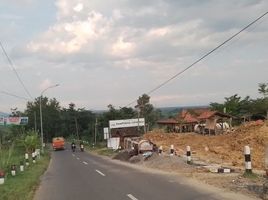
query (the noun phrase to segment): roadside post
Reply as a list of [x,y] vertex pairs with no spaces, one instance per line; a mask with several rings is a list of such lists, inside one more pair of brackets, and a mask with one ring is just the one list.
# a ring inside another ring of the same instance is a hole
[[40,159],[41,158],[40,149],[36,149],[35,151],[35,155],[37,159]]
[[25,153],[25,162],[26,166],[29,166],[29,154],[27,153]]
[[244,148],[245,164],[245,173],[250,174],[252,173],[252,168],[251,159],[250,148],[249,146],[245,146]]
[[162,155],[163,149],[163,148],[164,147],[160,146],[158,151],[159,155]]
[[32,152],[32,162],[35,163],[36,163],[36,159],[35,152]]
[[5,175],[4,171],[0,171],[0,185],[4,184],[5,179]]
[[20,163],[20,172],[23,172],[24,170],[24,162],[22,160]]
[[187,160],[187,164],[191,164],[191,150],[190,146],[187,146],[186,149],[187,153],[186,151]]
[[14,163],[11,167],[11,174],[12,176],[16,176],[16,165]]
[[173,156],[174,154],[174,145],[171,145],[170,152],[170,156]]

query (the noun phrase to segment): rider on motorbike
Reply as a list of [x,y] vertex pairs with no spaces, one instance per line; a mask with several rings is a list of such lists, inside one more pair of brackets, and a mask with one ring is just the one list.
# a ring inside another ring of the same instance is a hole
[[71,145],[72,150],[74,153],[76,146],[74,140]]
[[82,153],[84,150],[84,146],[82,140],[80,143],[80,149]]

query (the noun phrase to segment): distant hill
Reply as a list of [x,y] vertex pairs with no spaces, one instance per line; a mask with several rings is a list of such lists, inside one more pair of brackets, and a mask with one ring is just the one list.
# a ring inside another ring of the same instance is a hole
[[92,112],[96,114],[104,114],[102,113],[109,111],[107,110],[89,110]]
[[183,106],[179,107],[164,107],[156,108],[162,111],[161,112],[164,118],[174,117],[175,116],[184,109],[194,109],[203,108],[207,108],[210,106]]
[[[194,109],[203,108],[207,108],[210,106],[180,106],[176,107],[161,107],[155,108],[160,110],[164,118],[168,118],[172,116],[175,116],[176,115],[184,109]],[[91,110],[93,113],[98,114],[103,114],[104,112],[108,112],[108,108],[107,110]]]

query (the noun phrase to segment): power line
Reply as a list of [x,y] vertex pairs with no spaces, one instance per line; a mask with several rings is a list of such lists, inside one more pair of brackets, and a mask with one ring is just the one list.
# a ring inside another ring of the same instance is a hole
[[11,60],[8,55],[4,47],[1,42],[0,40],[0,45],[3,51],[3,52],[7,59],[11,67],[17,78],[23,87],[28,96],[32,99],[33,99],[32,95],[31,95],[23,82],[15,68],[12,61]]
[[5,91],[0,91],[0,93],[10,96],[21,99],[28,101],[31,101],[31,99],[30,99],[16,95]]
[[[234,38],[247,29],[258,21],[266,15],[268,14],[268,11],[267,11],[256,19],[247,25],[242,29],[233,35],[216,47],[205,54],[200,58],[187,67],[185,68],[181,71],[176,74],[165,81],[148,92],[145,94],[149,94],[148,95],[154,92],[162,87],[171,81],[191,68],[208,56],[220,48]],[[135,100],[130,103],[125,106],[127,107],[131,105],[137,101]]]

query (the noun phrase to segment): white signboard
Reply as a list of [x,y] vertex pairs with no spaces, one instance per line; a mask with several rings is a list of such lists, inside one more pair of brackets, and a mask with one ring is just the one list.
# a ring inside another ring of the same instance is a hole
[[110,129],[116,128],[120,128],[133,127],[144,126],[145,124],[145,119],[143,118],[138,118],[136,119],[117,120],[111,120],[109,121],[109,125]]
[[117,150],[119,148],[120,138],[119,137],[115,137],[113,138],[109,138],[107,141],[107,146],[108,148],[112,148],[113,150]]
[[109,138],[109,129],[110,128],[106,127],[103,129],[104,133],[104,138],[105,140]]

